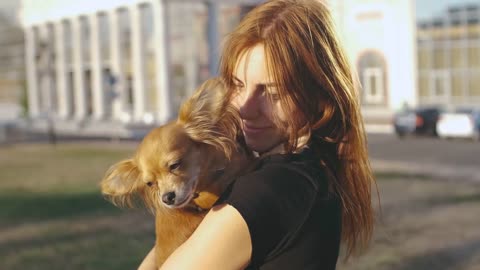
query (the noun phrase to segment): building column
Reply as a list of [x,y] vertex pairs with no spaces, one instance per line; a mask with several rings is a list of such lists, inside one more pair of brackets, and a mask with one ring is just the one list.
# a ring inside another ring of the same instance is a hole
[[41,105],[40,112],[47,113],[47,117],[52,117],[55,113],[55,109],[53,87],[53,73],[52,52],[54,44],[51,44],[53,37],[50,25],[46,23],[39,26],[39,30],[42,37],[42,42],[39,51],[40,59],[38,65],[38,69],[41,75],[40,78],[40,91],[41,99],[43,102]]
[[[190,96],[192,95],[198,85],[198,72],[199,60],[198,56],[199,50],[196,48],[198,47],[197,40],[197,34],[196,36],[194,31],[185,37],[186,41],[185,43],[186,47],[186,59],[184,59],[185,75],[187,95]],[[187,19],[187,25],[192,26],[195,24],[194,20],[194,16],[187,16],[186,21]],[[187,12],[189,11],[192,12],[191,8]]]
[[111,90],[114,91],[114,97],[112,101],[112,116],[114,120],[122,121],[124,107],[126,94],[125,81],[124,74],[122,68],[122,63],[121,46],[122,42],[120,33],[118,17],[118,10],[114,9],[108,14],[109,18],[110,38],[110,68],[111,72],[109,80],[112,88]]
[[133,66],[132,78],[133,80],[133,119],[138,122],[142,121],[144,115],[145,109],[146,98],[145,91],[145,52],[143,44],[143,40],[141,18],[141,11],[139,5],[134,5],[129,8],[130,13],[131,31],[131,37],[132,53],[131,51]]
[[210,0],[206,2],[208,10],[207,28],[208,38],[209,65],[209,70],[210,76],[216,76],[218,72],[219,52],[218,53],[219,43],[218,15],[219,11],[218,2]]
[[65,39],[64,35],[65,31],[65,26],[63,21],[60,21],[54,24],[55,38],[56,69],[56,78],[58,109],[58,116],[63,119],[66,119],[70,114],[71,107],[70,109],[68,106],[70,98],[70,90],[67,83],[66,63],[65,52]]
[[85,73],[84,69],[83,46],[83,37],[80,17],[76,17],[71,20],[72,28],[73,44],[73,61],[74,89],[75,115],[75,119],[81,120],[85,118],[86,114],[86,94],[84,74]]
[[172,105],[170,75],[170,58],[169,60],[170,51],[168,33],[168,22],[166,4],[166,0],[153,0],[152,5],[154,25],[154,33],[153,35],[155,55],[155,67],[156,91],[158,91],[157,98],[157,122],[162,125],[172,118]]
[[91,51],[90,62],[92,78],[91,82],[93,109],[93,117],[98,120],[103,118],[105,114],[105,92],[103,88],[103,77],[102,58],[100,44],[99,17],[101,15],[95,13],[89,16],[90,30],[90,41]]
[[27,82],[28,86],[28,113],[31,118],[36,118],[39,114],[39,108],[38,77],[37,64],[35,59],[37,54],[36,50],[37,42],[36,36],[36,32],[34,27],[26,27],[25,30],[25,54]]

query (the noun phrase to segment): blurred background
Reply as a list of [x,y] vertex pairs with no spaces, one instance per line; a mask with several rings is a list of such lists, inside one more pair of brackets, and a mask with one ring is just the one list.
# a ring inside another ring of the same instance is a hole
[[[175,117],[179,105],[202,81],[217,74],[217,66],[222,40],[260,0],[41,0],[0,0],[0,269],[135,269],[154,243],[153,217],[145,210],[120,210],[110,205],[99,193],[98,183],[109,166],[131,156],[140,139],[151,129]],[[480,63],[480,0],[325,0],[330,9],[356,78],[368,137],[371,162],[377,179],[378,196],[373,199],[378,211],[378,222],[370,249],[347,262],[339,261],[338,269],[480,269]]]

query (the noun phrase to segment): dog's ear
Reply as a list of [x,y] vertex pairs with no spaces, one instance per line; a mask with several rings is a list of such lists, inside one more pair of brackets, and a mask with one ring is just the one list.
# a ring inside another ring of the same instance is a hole
[[132,159],[128,159],[117,163],[109,168],[100,184],[102,194],[115,205],[121,207],[133,207],[135,198],[138,194],[143,186],[143,183],[139,169]]
[[209,117],[211,122],[216,122],[221,115],[224,104],[224,99],[226,92],[226,87],[222,79],[218,78],[212,78],[204,82],[186,102],[182,104],[179,114],[179,121],[185,123],[191,122],[195,119],[206,117]]
[[203,144],[212,146],[218,150],[223,152],[228,159],[236,147],[236,136],[238,128],[239,118],[234,116],[238,114],[234,108],[225,102],[225,98],[227,91],[227,87],[224,81],[220,78],[213,78],[206,81],[199,87],[191,98],[190,98],[181,106],[179,114],[178,121],[184,127],[186,132],[192,140]]

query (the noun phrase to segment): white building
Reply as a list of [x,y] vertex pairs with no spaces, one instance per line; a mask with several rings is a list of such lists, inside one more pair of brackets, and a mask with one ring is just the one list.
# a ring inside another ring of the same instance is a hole
[[[32,127],[46,131],[49,123],[55,123],[55,131],[62,133],[108,136],[132,137],[138,128],[161,124],[173,118],[181,101],[193,91],[199,83],[215,73],[217,61],[219,40],[237,24],[243,13],[261,0],[85,0],[80,2],[71,0],[22,0],[22,15],[25,32],[26,64],[28,87],[29,110]],[[406,104],[413,106],[417,104],[416,83],[416,49],[414,0],[328,0],[332,13],[353,68],[357,71],[363,113],[368,128],[389,131],[393,112]]]
[[417,84],[416,33],[415,4],[414,0],[330,0],[331,9],[338,28],[339,33],[352,65],[358,75],[359,87],[361,98],[362,110],[366,125],[368,130],[390,131],[392,115],[397,110],[406,105],[413,106],[417,105]]
[[130,137],[143,128],[149,129],[153,125],[163,124],[174,117],[179,103],[205,79],[215,73],[218,60],[218,46],[221,36],[232,29],[237,23],[244,10],[259,1],[255,0],[103,0],[99,1],[91,0],[78,1],[70,0],[22,0],[22,17],[25,34],[26,75],[28,84],[29,115],[33,129],[46,130],[53,122],[56,132],[64,134]]

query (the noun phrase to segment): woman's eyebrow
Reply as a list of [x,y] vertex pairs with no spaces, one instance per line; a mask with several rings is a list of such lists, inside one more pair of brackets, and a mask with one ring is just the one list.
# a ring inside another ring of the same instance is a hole
[[278,85],[277,83],[271,82],[267,82],[265,83],[261,83],[261,85],[264,85],[266,87],[277,87]]
[[[266,87],[278,87],[278,84],[274,82],[267,82],[263,83],[259,83],[256,85],[260,85]],[[238,83],[243,84],[244,84],[239,78],[234,75],[232,75],[233,80]]]

